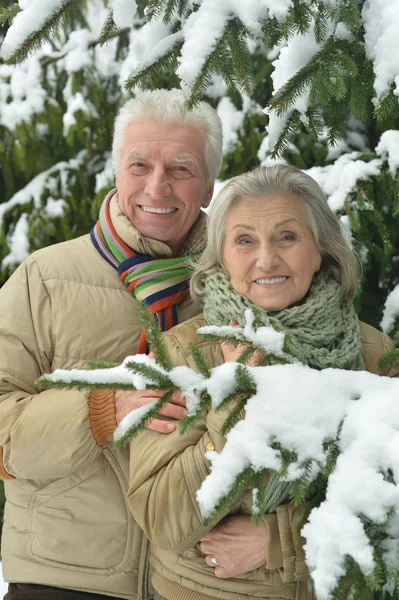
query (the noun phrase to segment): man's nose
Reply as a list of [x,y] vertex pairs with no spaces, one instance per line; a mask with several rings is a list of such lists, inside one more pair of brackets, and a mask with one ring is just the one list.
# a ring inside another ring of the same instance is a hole
[[171,192],[170,182],[169,181],[167,172],[162,168],[154,168],[146,177],[145,193],[146,193],[154,199],[159,198],[164,198],[169,196]]

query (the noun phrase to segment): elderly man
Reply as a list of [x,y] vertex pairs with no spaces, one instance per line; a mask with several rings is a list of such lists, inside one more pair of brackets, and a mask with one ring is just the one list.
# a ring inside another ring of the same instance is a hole
[[[152,597],[148,587],[148,544],[130,514],[125,500],[129,467],[127,450],[117,452],[109,442],[117,423],[127,412],[151,400],[146,394],[107,391],[92,393],[50,390],[37,393],[34,383],[39,376],[59,368],[83,368],[89,359],[119,362],[128,354],[147,351],[147,342],[137,314],[136,299],[144,300],[164,330],[199,313],[188,295],[188,255],[200,251],[203,243],[204,209],[209,204],[221,160],[221,123],[214,109],[204,102],[189,112],[181,92],[160,90],[141,93],[124,105],[116,118],[113,147],[116,188],[106,196],[92,234],[35,252],[17,270],[0,291],[0,478],[6,480],[6,506],[2,545],[3,575],[10,584],[7,600],[29,599],[46,600],[111,597],[140,600]],[[250,537],[247,523],[242,527],[233,528],[240,553],[245,554]],[[222,565],[222,549],[229,547],[229,534],[221,529],[211,537]],[[176,427],[170,420],[154,420],[150,427],[166,434]],[[166,406],[164,416],[180,419],[185,409],[178,403]],[[226,559],[227,570],[217,576],[231,576],[239,567]],[[244,570],[254,567],[252,560]]]

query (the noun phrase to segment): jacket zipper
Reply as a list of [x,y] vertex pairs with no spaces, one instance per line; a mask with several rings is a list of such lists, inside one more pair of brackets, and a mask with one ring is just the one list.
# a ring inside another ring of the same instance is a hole
[[142,573],[142,600],[148,600],[148,586],[149,564],[150,544],[149,539],[145,538],[145,546],[144,561]]

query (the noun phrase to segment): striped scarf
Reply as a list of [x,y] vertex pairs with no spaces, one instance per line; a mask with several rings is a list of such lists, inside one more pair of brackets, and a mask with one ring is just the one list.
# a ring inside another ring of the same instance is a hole
[[[142,301],[153,314],[158,326],[162,331],[166,331],[178,323],[177,305],[185,299],[189,292],[189,284],[191,269],[188,265],[188,257],[168,258],[155,258],[134,252],[118,235],[112,223],[110,215],[110,202],[117,190],[113,189],[105,198],[100,209],[99,219],[91,231],[91,240],[98,251],[107,262],[118,271],[120,277],[127,287],[129,291],[137,300]],[[146,333],[144,329],[141,333],[137,353],[148,353]]]

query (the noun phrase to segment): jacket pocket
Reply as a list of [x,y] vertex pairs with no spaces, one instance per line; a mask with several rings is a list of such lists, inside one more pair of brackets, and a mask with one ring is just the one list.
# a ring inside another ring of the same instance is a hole
[[118,572],[124,568],[129,560],[131,536],[131,524],[125,500],[127,486],[116,460],[110,451],[110,456],[102,454],[92,463],[64,478],[55,481],[33,493],[29,509],[28,524],[30,534],[28,552],[35,561],[51,566],[83,572],[93,572],[107,574]]

